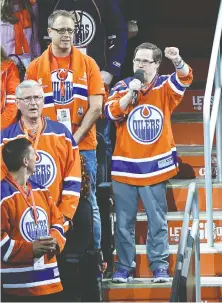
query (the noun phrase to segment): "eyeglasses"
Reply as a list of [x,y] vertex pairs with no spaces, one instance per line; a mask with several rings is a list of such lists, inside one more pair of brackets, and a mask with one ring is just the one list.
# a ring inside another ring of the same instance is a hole
[[67,31],[69,35],[73,34],[73,33],[75,29],[69,28],[58,28],[60,29],[53,28],[51,27],[52,30],[55,30],[58,34],[62,34],[61,35],[66,33],[66,31]]
[[15,99],[21,100],[26,103],[30,103],[34,98],[34,100],[36,103],[40,102],[43,98],[43,96],[27,96],[29,97],[21,98],[17,98]]
[[140,65],[142,63],[143,66],[154,63],[155,62],[157,61],[150,61],[146,59],[142,60],[141,60],[137,58],[133,60],[136,64]]

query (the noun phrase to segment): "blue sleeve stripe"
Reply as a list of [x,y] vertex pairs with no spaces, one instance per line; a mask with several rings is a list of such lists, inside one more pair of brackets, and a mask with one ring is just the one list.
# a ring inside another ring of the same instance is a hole
[[63,186],[63,190],[73,191],[74,192],[78,192],[79,194],[81,187],[81,182],[75,181],[64,181]]
[[62,226],[58,224],[53,224],[50,229],[50,230],[54,229],[58,231],[63,238],[66,239],[65,237],[64,230]]
[[169,81],[171,81],[171,83],[175,86],[177,90],[181,91],[183,93],[186,89],[187,88],[183,86],[178,82],[177,78],[176,73],[174,73],[170,76]]

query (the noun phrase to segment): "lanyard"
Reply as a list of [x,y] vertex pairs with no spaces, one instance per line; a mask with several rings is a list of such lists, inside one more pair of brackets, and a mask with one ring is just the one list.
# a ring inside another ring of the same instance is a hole
[[[28,193],[25,192],[24,188],[9,175],[7,175],[6,180],[10,182],[15,188],[17,188],[22,195],[24,199],[30,208],[32,209],[33,213],[34,220],[36,225],[38,224],[37,215],[36,205],[34,199],[32,188],[30,184],[28,183],[27,182],[28,188]],[[30,196],[32,201],[32,205],[30,204],[28,200],[28,196]]]
[[[34,142],[34,146],[33,147],[35,152],[36,152],[40,137],[41,132],[43,127],[42,119],[41,119],[37,132]],[[25,124],[23,120],[24,119],[22,119],[24,131],[26,137],[29,141],[30,137],[29,139],[28,129]]]
[[67,68],[60,68],[62,70],[59,70],[59,68],[58,62],[55,56],[52,53],[52,65],[55,66],[58,74],[58,77],[60,81],[60,89],[61,97],[65,98],[65,81],[67,77],[70,68],[71,62],[71,53],[69,56],[69,62]]
[[151,82],[150,86],[144,93],[142,90],[142,94],[145,95],[153,88],[157,81],[159,76],[157,73]]

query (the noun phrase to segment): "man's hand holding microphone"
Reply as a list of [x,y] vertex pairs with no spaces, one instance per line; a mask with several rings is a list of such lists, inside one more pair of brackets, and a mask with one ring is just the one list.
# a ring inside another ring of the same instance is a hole
[[141,89],[144,82],[144,71],[140,69],[139,69],[135,72],[134,77],[134,78],[129,84],[129,88],[128,92],[125,96],[120,99],[120,106],[122,110],[125,110],[131,101],[132,101],[132,104],[135,105],[137,101],[138,93]]

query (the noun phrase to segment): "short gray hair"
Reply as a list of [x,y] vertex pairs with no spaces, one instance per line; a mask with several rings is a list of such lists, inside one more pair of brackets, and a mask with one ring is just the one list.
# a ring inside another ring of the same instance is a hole
[[25,80],[19,84],[16,88],[15,94],[16,98],[21,98],[21,93],[22,89],[27,88],[29,88],[37,86],[41,88],[42,94],[44,97],[44,92],[42,87],[37,81],[33,80]]
[[73,20],[75,26],[76,20],[76,19],[73,12],[68,11],[64,10],[55,10],[48,18],[48,27],[52,27],[53,24],[58,17],[60,17],[60,16],[69,18]]

